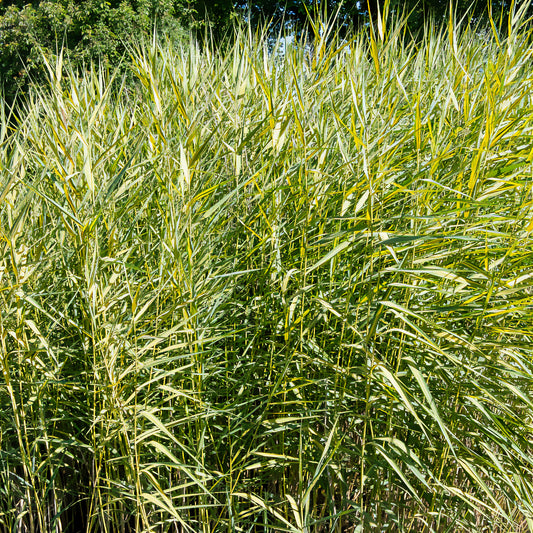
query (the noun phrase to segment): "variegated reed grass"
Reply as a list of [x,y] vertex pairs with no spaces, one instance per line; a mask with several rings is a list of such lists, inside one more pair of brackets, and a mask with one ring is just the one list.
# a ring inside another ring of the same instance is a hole
[[152,44],[131,53],[137,85],[128,84],[100,69],[80,74],[51,65],[49,87],[36,87],[15,130],[3,127],[0,134],[0,339],[1,345],[0,522],[2,531],[358,532],[381,531],[533,531],[533,358],[532,354],[533,206],[533,86],[530,33],[517,11],[505,29],[494,24],[485,32],[451,20],[446,28],[427,27],[420,41],[407,40],[403,26],[382,16],[378,25],[347,39],[337,38],[333,26],[319,20],[301,42],[272,44],[265,35],[239,29],[233,46],[223,52],[188,45]]

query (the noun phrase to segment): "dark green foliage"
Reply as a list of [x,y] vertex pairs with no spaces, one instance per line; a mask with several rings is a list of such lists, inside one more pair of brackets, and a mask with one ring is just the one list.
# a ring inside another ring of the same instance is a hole
[[[348,0],[343,1],[339,0],[257,0],[235,2],[236,7],[249,14],[252,22],[256,24],[260,21],[271,20],[277,22],[277,27],[282,21],[295,23],[300,28],[307,23],[309,18],[308,14],[318,10],[324,12],[330,16],[336,14],[341,26],[345,28],[352,26],[359,27],[368,23],[371,18],[376,19],[379,12],[383,13],[386,2],[390,12],[395,12],[400,15],[408,15],[408,27],[412,32],[416,32],[431,18],[438,22],[446,19],[449,14],[450,0],[391,0],[387,2],[380,0],[364,0],[360,1]],[[511,2],[500,0],[453,0],[452,5],[456,14],[460,17],[465,15],[473,18],[474,22],[488,20],[489,7],[495,19],[499,19],[508,15],[511,8]],[[530,10],[533,16],[533,6]]]
[[149,35],[156,26],[160,30],[178,29],[176,15],[186,16],[187,11],[173,0],[77,0],[38,1],[24,6],[22,2],[9,2],[0,6],[0,79],[8,102],[12,101],[16,93],[25,88],[31,78],[42,79],[44,59],[64,48],[66,57],[74,66],[87,67],[94,61],[110,65],[117,65],[130,44],[137,43],[140,36]]

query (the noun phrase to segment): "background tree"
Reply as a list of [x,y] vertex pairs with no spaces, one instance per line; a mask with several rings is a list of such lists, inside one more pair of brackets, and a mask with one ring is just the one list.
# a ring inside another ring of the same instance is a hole
[[[331,15],[337,13],[341,28],[360,27],[368,23],[371,18],[376,18],[379,12],[383,12],[385,0],[363,0],[359,1],[349,0],[344,1],[338,0],[255,0],[251,1],[243,0],[233,1],[233,8],[240,13],[254,25],[267,21],[272,22],[271,27],[275,30],[279,29],[282,24],[290,24],[294,27],[303,28],[308,20],[308,14],[318,9]],[[408,16],[407,24],[412,33],[416,34],[423,26],[425,21],[432,20],[438,21],[448,18],[449,12],[450,0],[389,0],[389,12]],[[452,0],[455,13],[459,16],[467,15],[474,23],[488,21],[489,6],[495,19],[508,16],[512,1],[506,0]],[[533,17],[533,2],[527,15]]]
[[71,64],[88,67],[92,61],[110,65],[118,65],[128,46],[138,40],[140,35],[150,35],[154,28],[177,35],[188,18],[199,16],[185,0],[37,0],[28,5],[24,0],[0,0],[0,89],[8,102],[12,102],[16,93],[24,89],[31,78],[38,79],[43,71],[43,58],[65,47],[65,57]]

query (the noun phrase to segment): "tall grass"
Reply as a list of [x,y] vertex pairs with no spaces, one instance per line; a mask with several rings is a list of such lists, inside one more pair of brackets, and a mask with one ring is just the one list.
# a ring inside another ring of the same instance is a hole
[[306,41],[284,44],[244,29],[227,52],[155,43],[131,53],[138,84],[133,87],[102,69],[79,74],[51,65],[49,87],[36,87],[15,130],[0,130],[0,330],[2,378],[0,389],[0,526],[3,531],[49,532],[206,532],[533,531],[533,193],[533,89],[531,36],[518,11],[505,28],[476,29],[452,20],[444,28],[427,27],[421,41],[409,41],[401,24],[381,18],[378,25],[342,41],[331,25],[317,21]]

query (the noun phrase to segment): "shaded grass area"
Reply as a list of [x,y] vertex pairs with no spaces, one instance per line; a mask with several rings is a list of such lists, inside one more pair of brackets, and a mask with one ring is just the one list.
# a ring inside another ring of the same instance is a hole
[[0,389],[0,525],[4,531],[289,531],[293,532],[420,531],[533,531],[532,384],[533,172],[531,38],[517,15],[504,39],[495,26],[484,33],[452,22],[440,31],[428,27],[421,43],[405,41],[401,24],[382,20],[376,29],[341,42],[330,25],[316,22],[312,44],[288,44],[283,54],[263,36],[243,30],[226,53],[160,44],[131,53],[139,84],[134,90],[102,69],[81,75],[51,66],[49,88],[36,88],[17,129],[0,131],[0,330],[2,378]]

